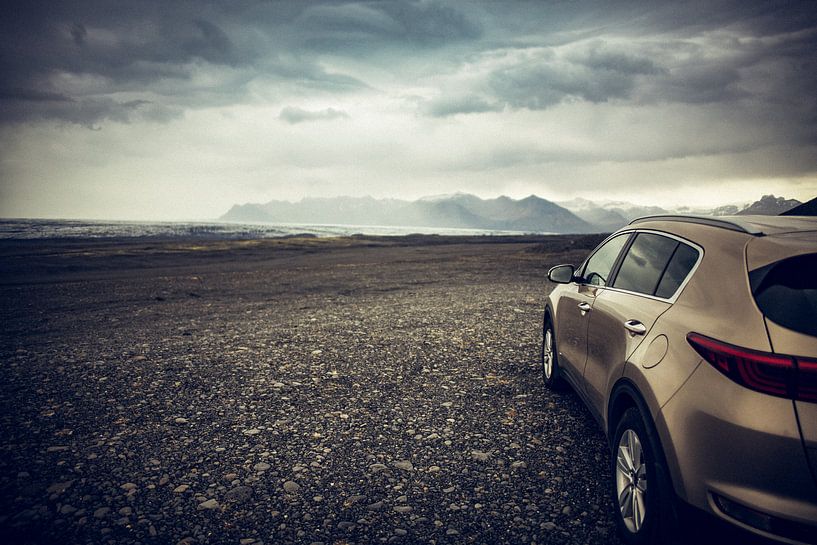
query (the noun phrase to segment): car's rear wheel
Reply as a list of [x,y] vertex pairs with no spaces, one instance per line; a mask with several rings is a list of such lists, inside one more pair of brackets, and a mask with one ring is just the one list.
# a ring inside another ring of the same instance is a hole
[[541,352],[541,363],[544,383],[549,388],[556,389],[562,385],[561,372],[558,362],[558,353],[556,347],[555,332],[550,318],[547,314],[544,319],[542,349]]
[[664,543],[674,524],[671,505],[672,497],[671,485],[661,469],[660,443],[637,407],[631,407],[624,412],[617,425],[612,441],[613,451],[611,459],[612,489],[618,532],[625,542],[638,545]]

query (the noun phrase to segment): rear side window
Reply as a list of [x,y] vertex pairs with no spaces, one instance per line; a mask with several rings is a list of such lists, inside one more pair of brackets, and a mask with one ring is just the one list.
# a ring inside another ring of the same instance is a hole
[[817,336],[817,254],[807,254],[786,259],[750,272],[749,276],[753,294],[759,308],[768,319],[786,328],[808,335]]
[[671,298],[681,285],[697,261],[699,253],[693,248],[680,242],[667,267],[655,293],[656,297]]
[[622,263],[614,282],[613,287],[650,295],[654,294],[664,271],[679,243],[675,240],[663,236],[647,233],[639,233],[630,248]]
[[698,260],[699,252],[692,247],[671,238],[651,233],[639,233],[624,258],[614,281],[613,287],[644,294],[665,298],[671,298],[682,284]]

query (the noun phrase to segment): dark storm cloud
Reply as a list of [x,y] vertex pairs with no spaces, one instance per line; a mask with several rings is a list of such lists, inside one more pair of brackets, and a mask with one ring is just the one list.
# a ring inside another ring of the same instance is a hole
[[291,92],[347,93],[374,87],[359,75],[335,68],[327,58],[348,58],[361,65],[374,64],[408,86],[401,68],[409,62],[423,65],[427,74],[444,77],[469,60],[504,52],[524,51],[457,88],[433,91],[420,112],[434,118],[517,109],[548,109],[565,102],[644,104],[750,104],[758,118],[774,118],[771,110],[785,108],[776,121],[802,136],[810,131],[800,125],[817,120],[815,72],[817,68],[817,12],[810,3],[733,1],[620,2],[613,9],[608,2],[464,2],[429,0],[270,2],[255,0],[182,2],[77,0],[70,2],[6,2],[0,21],[0,122],[52,119],[92,126],[105,120],[171,119],[192,108],[245,103],[253,98],[251,84],[259,80],[279,89],[265,94],[283,102]]
[[401,46],[410,45],[433,46],[463,40],[472,40],[479,37],[482,30],[480,24],[464,10],[462,4],[433,1],[412,2],[402,1],[382,1],[378,2],[354,2],[331,5],[315,5],[306,10],[298,21],[298,28],[307,35],[305,41],[310,47],[335,49],[339,47],[344,49],[377,44],[383,46],[394,45]]
[[597,45],[587,52],[575,53],[564,58],[557,58],[550,50],[496,71],[490,77],[488,84],[498,98],[511,106],[533,109],[545,109],[568,99],[579,99],[598,104],[613,99],[622,99],[630,97],[637,84],[638,76],[659,74],[661,70],[648,59],[620,52],[609,52],[599,53]]

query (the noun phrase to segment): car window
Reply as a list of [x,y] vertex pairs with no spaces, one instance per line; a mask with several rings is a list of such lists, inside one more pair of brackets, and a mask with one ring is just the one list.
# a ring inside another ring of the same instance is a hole
[[669,298],[674,295],[698,260],[699,252],[690,246],[680,243],[670,261],[663,276],[660,281],[655,293],[656,297]]
[[638,233],[633,243],[630,247],[624,259],[614,282],[613,287],[650,295],[654,294],[665,269],[679,244],[676,240],[663,236],[650,233]]
[[817,336],[817,254],[807,254],[786,259],[750,272],[749,276],[754,296],[760,310],[772,321],[789,329],[812,336]]
[[586,263],[581,276],[589,284],[601,286],[607,285],[607,281],[619,254],[629,238],[630,234],[626,233],[612,238],[603,245],[590,257]]

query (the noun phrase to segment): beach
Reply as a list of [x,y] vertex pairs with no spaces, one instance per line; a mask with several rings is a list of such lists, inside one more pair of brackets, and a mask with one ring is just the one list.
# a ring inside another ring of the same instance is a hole
[[5,240],[0,245],[0,297],[2,301],[0,416],[2,451],[0,530],[8,543],[616,543],[608,483],[608,449],[603,434],[574,393],[544,390],[539,359],[547,268],[560,263],[578,263],[601,238],[596,236],[452,237],[418,235],[403,237],[293,238],[254,240],[122,239]]

